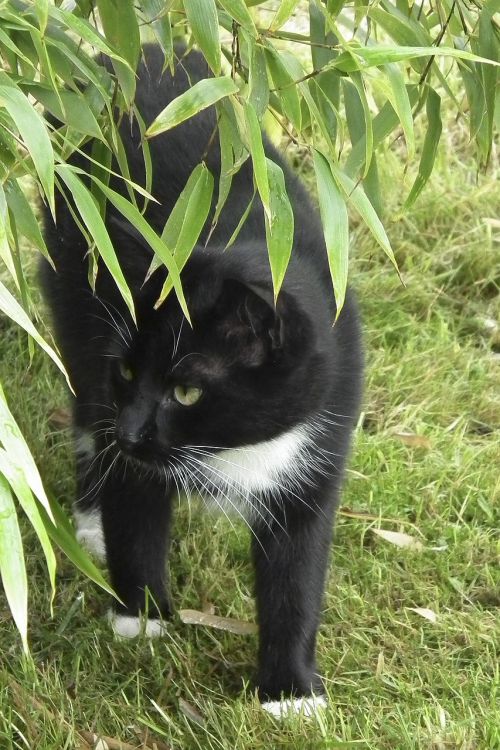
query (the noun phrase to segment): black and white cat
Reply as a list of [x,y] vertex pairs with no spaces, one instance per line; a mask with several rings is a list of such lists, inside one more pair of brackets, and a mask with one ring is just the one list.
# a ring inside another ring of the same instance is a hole
[[[113,605],[111,617],[115,632],[124,636],[161,634],[172,611],[166,570],[171,512],[180,490],[199,493],[207,503],[244,519],[251,529],[259,637],[257,685],[259,696],[269,710],[276,711],[280,698],[294,698],[293,706],[321,700],[323,690],[315,660],[315,646],[335,511],[352,430],[358,415],[362,375],[359,319],[351,293],[334,327],[335,307],[320,221],[305,191],[276,150],[266,144],[268,155],[283,168],[295,218],[294,252],[275,308],[273,300],[262,207],[257,198],[234,246],[222,252],[253,193],[252,161],[247,160],[233,180],[232,190],[215,232],[204,247],[211,219],[181,276],[193,326],[188,325],[173,294],[157,310],[153,309],[166,275],[160,268],[143,284],[152,257],[148,245],[107,206],[107,225],[136,304],[138,324],[135,328],[113,281],[103,264],[99,268],[95,296],[88,286],[87,244],[60,195],[57,199],[57,225],[46,214],[46,236],[57,271],[43,263],[42,282],[53,317],[57,340],[75,391],[74,422],[78,483],[75,513],[79,539],[107,560],[113,586],[126,606]],[[148,203],[147,219],[160,232],[194,166],[203,158],[217,181],[221,166],[212,108],[150,142],[154,173],[152,192],[159,203]],[[163,57],[156,47],[146,47],[139,69],[136,103],[147,125],[190,84],[209,75],[202,57],[192,52],[176,65],[174,77],[162,70]],[[125,119],[120,126],[133,181],[145,184],[138,126]],[[124,186],[116,179],[111,185],[124,194]],[[85,159],[77,157],[72,161],[85,167]]]

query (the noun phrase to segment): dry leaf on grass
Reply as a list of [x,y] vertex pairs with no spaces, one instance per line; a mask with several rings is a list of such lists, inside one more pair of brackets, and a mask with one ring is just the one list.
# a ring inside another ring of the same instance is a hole
[[428,608],[424,608],[418,607],[415,608],[411,607],[407,608],[407,609],[418,614],[419,615],[424,618],[435,624],[438,618],[436,613],[432,610]]
[[48,417],[48,422],[50,426],[54,429],[58,430],[62,430],[68,428],[71,424],[71,413],[67,409],[59,407],[55,407],[51,412]]
[[226,631],[237,634],[252,634],[257,632],[258,628],[256,624],[231,618],[222,617],[215,615],[195,610],[186,609],[179,612],[181,621],[186,624],[202,625]]
[[428,437],[409,432],[394,432],[392,437],[395,437],[405,444],[411,447],[423,448],[428,450],[432,447],[432,443]]
[[200,725],[204,725],[205,721],[204,718],[197,708],[183,698],[179,698],[179,708],[182,713],[188,718]]
[[382,529],[373,528],[372,532],[386,541],[399,547],[413,550],[414,551],[421,551],[425,549],[424,545],[416,538],[402,532],[398,532]]

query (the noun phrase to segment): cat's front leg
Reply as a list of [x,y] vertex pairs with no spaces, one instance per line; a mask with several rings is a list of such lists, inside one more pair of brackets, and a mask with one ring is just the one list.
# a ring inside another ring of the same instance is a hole
[[261,523],[255,530],[256,536],[253,541],[257,611],[259,626],[259,648],[257,681],[259,698],[270,712],[278,715],[283,708],[303,709],[307,713],[317,705],[324,704],[322,681],[317,672],[315,656],[316,640],[332,529],[333,501],[316,505],[309,498],[308,507],[297,502],[295,497],[283,513],[275,512],[276,522],[269,518],[269,526]]
[[114,602],[110,616],[113,628],[118,635],[131,638],[143,631],[150,636],[161,635],[164,628],[163,620],[171,616],[172,612],[169,595],[166,564],[169,542],[169,531],[171,516],[171,490],[163,480],[129,464],[125,470],[119,461],[119,466],[109,474],[100,491],[100,501],[107,562],[113,587],[123,603]]

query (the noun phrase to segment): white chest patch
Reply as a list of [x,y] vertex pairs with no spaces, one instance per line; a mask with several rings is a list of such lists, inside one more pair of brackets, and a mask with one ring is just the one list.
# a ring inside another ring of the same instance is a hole
[[275,438],[252,445],[229,449],[214,453],[193,448],[193,457],[188,462],[192,481],[196,489],[203,497],[209,507],[218,508],[226,513],[234,512],[248,520],[266,516],[266,497],[280,489],[297,490],[298,480],[307,476],[311,467],[310,436],[306,426],[298,426]]

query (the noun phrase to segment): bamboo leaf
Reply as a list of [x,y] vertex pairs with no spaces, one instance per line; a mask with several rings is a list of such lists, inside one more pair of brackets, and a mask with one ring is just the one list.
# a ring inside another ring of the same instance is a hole
[[360,184],[356,183],[334,164],[330,162],[330,166],[334,178],[339,188],[349,202],[351,202],[373,235],[393,264],[398,271],[397,265],[392,248],[384,228],[375,210],[367,197]]
[[38,332],[29,317],[21,306],[0,280],[0,309],[26,331],[52,359],[65,376],[70,387],[71,388],[64,366],[58,356],[52,348],[42,337]]
[[23,546],[14,502],[10,488],[4,476],[0,474],[0,571],[6,597],[15,622],[21,637],[25,653],[28,653],[27,630],[27,606],[28,600],[26,571],[24,560]]
[[195,39],[207,61],[209,66],[215,75],[218,76],[221,70],[221,54],[219,36],[219,25],[215,0],[183,0],[184,7],[189,25]]
[[141,0],[140,4],[146,19],[151,25],[156,38],[162,49],[165,55],[165,67],[172,67],[174,55],[172,30],[168,11],[168,7],[165,3],[165,0]]
[[260,126],[254,109],[249,102],[245,102],[244,107],[245,121],[247,130],[248,142],[248,146],[252,160],[255,182],[261,199],[265,214],[268,220],[271,218],[270,201],[270,195],[267,168],[267,162],[264,150]]
[[347,207],[344,199],[332,175],[329,162],[321,152],[314,150],[314,163],[320,210],[330,271],[332,279],[336,304],[336,318],[338,318],[344,304],[347,285],[349,242],[349,233]]
[[33,212],[33,209],[19,185],[17,180],[11,178],[5,184],[5,193],[8,206],[10,210],[15,217],[16,227],[18,232],[28,239],[28,241],[40,251],[46,258],[52,264],[47,248],[39,227],[39,224]]
[[26,482],[43,507],[50,513],[49,504],[38,469],[24,438],[16,422],[9,409],[2,387],[0,386],[0,440],[9,457],[9,461],[21,471]]
[[[449,57],[457,59],[483,63],[499,67],[500,63],[496,61],[476,55],[466,50],[452,48],[440,46],[412,47],[379,45],[375,47],[363,47],[351,44],[346,46],[347,52],[343,52],[340,56],[330,63],[328,67],[336,67],[345,72],[350,72],[360,68],[364,69],[375,66],[423,57]],[[355,59],[359,57],[359,63]]]
[[283,111],[299,133],[302,125],[301,105],[297,86],[285,65],[281,54],[276,52],[273,48],[267,47],[266,53],[269,69],[276,92],[282,104]]
[[389,64],[384,66],[392,91],[391,103],[399,118],[404,132],[409,159],[413,159],[415,152],[415,140],[413,122],[412,108],[402,72],[399,67],[394,64]]
[[134,320],[135,320],[134,300],[120,266],[117,256],[110,239],[108,232],[92,194],[71,166],[61,164],[56,167],[57,173],[65,183],[72,195],[79,213],[103,260],[110,272]]
[[220,4],[240,26],[256,38],[257,36],[257,30],[254,22],[243,0],[219,0]]
[[13,83],[5,72],[0,71],[0,107],[5,107],[15,124],[30,154],[45,194],[52,211],[54,211],[54,157],[51,144],[44,121],[38,112],[34,109],[20,89]]
[[263,46],[252,42],[249,65],[249,100],[254,108],[260,120],[267,109],[269,101],[269,89],[268,76],[266,62],[266,56]]
[[281,288],[291,255],[294,235],[294,214],[287,193],[282,169],[270,159],[266,159],[269,184],[270,204],[270,217],[265,217],[266,238],[273,283],[275,303]]
[[3,186],[0,183],[0,256],[10,274],[19,289],[19,282],[17,276],[16,268],[13,257],[9,241],[9,236],[11,236],[11,232],[8,207]]
[[0,473],[4,475],[11,487],[36,534],[40,542],[46,561],[51,586],[52,598],[55,592],[56,561],[52,546],[33,494],[24,476],[22,468],[13,464],[11,455],[1,448],[0,453]]
[[[184,205],[178,207],[180,198],[176,203],[177,213],[173,220],[171,214],[162,234],[163,241],[169,239],[171,243],[176,238],[173,255],[178,268],[182,270],[199,238],[207,219],[211,204],[214,183],[213,177],[204,164],[199,164],[193,171],[183,192],[180,197],[183,198]],[[170,292],[173,286],[171,278],[167,277],[155,306],[159,307]],[[181,209],[183,212],[181,225],[179,221]]]
[[270,25],[269,30],[273,32],[281,28],[288,20],[296,8],[300,1],[301,0],[281,0],[281,3]]
[[140,36],[136,13],[134,7],[134,0],[97,0],[97,6],[105,35],[113,47],[117,49],[128,65],[118,61],[112,58],[112,63],[120,84],[126,102],[129,106],[134,98],[136,83],[135,73],[140,53]]
[[52,114],[61,122],[79,132],[97,139],[103,140],[103,135],[94,114],[84,96],[70,91],[61,91],[56,93],[46,86],[31,82],[20,86],[35,98]]
[[179,270],[170,250],[147,222],[138,209],[118,193],[102,182],[95,176],[91,175],[92,180],[94,180],[106,197],[115,207],[145,239],[164,264],[169,272],[175,292],[182,310],[188,321],[190,321],[189,313],[183,292],[181,283]]
[[229,76],[216,78],[204,79],[196,83],[189,89],[172,101],[164,108],[147,129],[145,134],[147,138],[155,136],[176,126],[195,115],[199,112],[225,97],[238,91],[238,87]]
[[432,89],[428,89],[426,108],[428,126],[422,150],[418,173],[417,177],[405,202],[404,207],[407,210],[415,201],[427,182],[431,174],[433,169],[442,130],[442,124],[440,112],[441,104],[440,96]]
[[54,523],[43,508],[39,509],[48,534],[53,541],[64,553],[75,566],[105,591],[118,599],[116,594],[110,585],[85,551],[78,543],[75,537],[74,531],[66,516],[54,498],[50,497],[50,503],[51,515],[54,519]]

